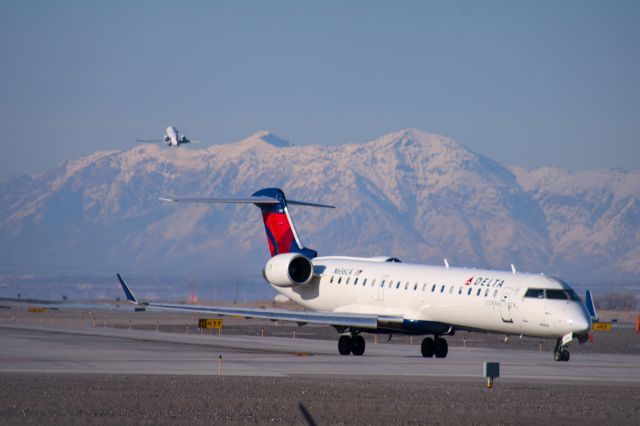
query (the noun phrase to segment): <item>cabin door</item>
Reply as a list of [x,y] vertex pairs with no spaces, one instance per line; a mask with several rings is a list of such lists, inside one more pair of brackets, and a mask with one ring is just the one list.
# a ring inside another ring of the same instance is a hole
[[503,322],[508,323],[513,323],[512,314],[511,316],[512,303],[511,298],[512,292],[512,288],[506,287],[502,291],[502,295],[500,305],[500,311]]
[[378,296],[378,301],[384,301],[384,291],[389,279],[389,275],[384,275],[381,281],[376,284],[378,288],[377,292]]

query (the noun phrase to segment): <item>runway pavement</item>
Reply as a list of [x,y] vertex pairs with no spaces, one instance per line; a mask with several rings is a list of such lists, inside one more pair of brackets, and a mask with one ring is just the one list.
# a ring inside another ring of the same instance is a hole
[[555,362],[550,352],[451,347],[446,359],[425,359],[421,357],[419,346],[374,344],[368,337],[366,353],[361,357],[337,355],[336,341],[253,336],[225,336],[170,333],[122,329],[98,328],[67,328],[42,324],[18,324],[6,322],[0,324],[0,373],[80,373],[190,375],[305,377],[426,377],[481,381],[483,361],[495,361],[501,364],[501,380],[534,383],[617,385],[640,385],[640,355],[574,353],[569,362]]

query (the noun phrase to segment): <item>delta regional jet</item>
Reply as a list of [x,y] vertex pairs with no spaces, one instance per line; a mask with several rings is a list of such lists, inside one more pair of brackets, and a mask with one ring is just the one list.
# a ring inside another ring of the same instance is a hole
[[180,134],[178,130],[174,126],[170,126],[165,130],[165,134],[162,139],[142,139],[136,138],[136,142],[147,143],[165,143],[169,146],[173,146],[177,147],[182,144],[195,143],[199,143],[199,141],[191,140],[187,138],[184,134]]
[[365,258],[338,256],[318,257],[316,251],[303,246],[289,214],[288,205],[296,205],[334,208],[326,205],[288,200],[281,189],[267,188],[254,193],[251,197],[238,199],[195,199],[161,198],[170,202],[228,203],[252,203],[261,209],[271,256],[263,270],[264,279],[276,290],[309,310],[304,312],[273,309],[242,308],[139,302],[118,273],[118,279],[129,301],[151,308],[230,315],[296,322],[300,325],[315,323],[333,326],[339,332],[338,351],[341,355],[363,355],[366,347],[362,333],[425,335],[420,347],[423,357],[446,358],[448,351],[447,337],[458,331],[477,332],[556,339],[554,357],[555,361],[569,361],[568,345],[575,339],[582,343],[587,340],[595,312],[589,312],[571,287],[560,279],[544,275],[501,271],[432,266],[404,263],[393,257],[379,257]]

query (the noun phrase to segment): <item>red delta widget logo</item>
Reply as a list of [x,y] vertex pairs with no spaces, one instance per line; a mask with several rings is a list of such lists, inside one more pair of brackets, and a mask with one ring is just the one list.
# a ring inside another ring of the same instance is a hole
[[466,280],[464,284],[465,286],[473,284],[475,286],[497,287],[501,288],[506,280],[501,279],[493,278],[478,277],[474,282],[474,277],[471,277]]

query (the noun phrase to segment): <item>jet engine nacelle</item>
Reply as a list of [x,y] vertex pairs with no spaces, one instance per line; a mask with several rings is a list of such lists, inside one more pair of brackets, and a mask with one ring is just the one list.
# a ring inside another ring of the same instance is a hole
[[313,265],[310,259],[299,253],[285,253],[274,256],[270,259],[265,266],[263,273],[266,280],[271,284],[278,287],[292,287],[307,284],[311,279],[313,275]]

